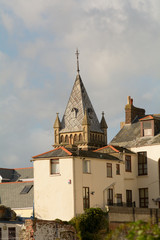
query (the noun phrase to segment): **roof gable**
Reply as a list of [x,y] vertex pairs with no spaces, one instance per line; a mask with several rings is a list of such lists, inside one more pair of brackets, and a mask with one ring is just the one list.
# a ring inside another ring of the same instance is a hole
[[94,150],[94,152],[97,152],[105,149],[107,152],[119,152],[119,150],[118,150],[114,147],[111,145],[107,145],[107,146]]
[[63,147],[59,147],[57,148],[56,148],[50,151],[31,157],[34,159],[41,158],[46,158],[59,157],[70,156],[73,154],[65,148]]
[[149,116],[145,116],[145,117],[140,119],[140,121],[149,120],[150,120],[154,119],[152,115],[147,115]]

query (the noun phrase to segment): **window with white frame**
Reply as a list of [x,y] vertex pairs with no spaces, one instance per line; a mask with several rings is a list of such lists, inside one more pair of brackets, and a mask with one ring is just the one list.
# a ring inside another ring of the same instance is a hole
[[91,167],[90,164],[91,166],[90,160],[83,160],[83,173],[91,173]]
[[59,160],[60,159],[51,159],[50,162],[50,174],[59,174],[60,173]]

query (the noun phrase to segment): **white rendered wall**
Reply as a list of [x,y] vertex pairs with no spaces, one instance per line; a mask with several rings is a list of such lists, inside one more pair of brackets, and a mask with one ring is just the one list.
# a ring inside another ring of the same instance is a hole
[[[50,174],[50,160],[38,160],[34,161],[34,193],[35,217],[46,220],[53,220],[57,218],[63,220],[70,220],[74,215],[74,205],[73,182],[73,158],[67,158],[65,159],[59,159],[60,163],[60,174],[56,175],[57,174]],[[71,180],[71,184],[68,183],[69,180]]]
[[26,218],[31,218],[29,217],[33,216],[33,207],[31,208],[25,208],[19,209],[21,208],[15,208],[17,209],[13,208],[13,209],[17,215],[18,216]]
[[[79,214],[84,212],[83,207],[83,187],[89,187],[90,191],[90,193],[94,191],[94,195],[90,194],[90,207],[97,207],[104,208],[107,203],[107,188],[113,188],[113,199],[114,203],[117,203],[116,194],[118,193],[122,194],[122,201],[126,203],[126,192],[124,176],[124,169],[125,165],[121,161],[120,168],[120,175],[116,175],[116,164],[120,162],[116,161],[107,160],[99,159],[92,159],[86,158],[86,160],[90,160],[91,162],[91,174],[83,173],[83,169],[82,166],[83,160],[79,158],[75,158],[75,191],[76,195],[75,198],[75,202],[76,214]],[[112,163],[112,178],[108,178],[107,176],[106,165],[108,163]],[[134,190],[135,186],[136,178],[133,178],[133,176],[131,181],[130,179],[130,185],[126,187],[129,189]],[[126,173],[126,177],[128,177],[129,179],[131,173]],[[112,185],[111,187],[109,186]]]
[[[151,199],[158,199],[156,198],[160,197],[159,190],[159,173],[158,161],[160,158],[160,146],[158,145],[153,145],[151,146],[147,146],[135,148],[131,148],[131,151],[138,152],[148,151],[147,152],[147,157],[148,171],[148,175],[140,176],[138,176],[138,169],[136,174],[137,178],[137,195],[136,193],[137,202],[139,202],[139,193],[138,189],[141,188],[148,188],[149,194],[149,208],[158,208],[158,205]],[[138,166],[138,161],[137,164]]]

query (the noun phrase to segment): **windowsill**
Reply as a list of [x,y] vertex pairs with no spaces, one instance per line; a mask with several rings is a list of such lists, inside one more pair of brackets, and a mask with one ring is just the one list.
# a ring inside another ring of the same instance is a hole
[[92,174],[89,172],[83,172],[83,174]]
[[141,175],[137,175],[137,177],[147,177],[149,175],[147,174],[143,174]]
[[114,178],[111,176],[112,177],[108,176],[107,176],[107,178]]
[[50,174],[50,177],[54,177],[61,176],[61,174],[59,173],[55,173],[57,174]]

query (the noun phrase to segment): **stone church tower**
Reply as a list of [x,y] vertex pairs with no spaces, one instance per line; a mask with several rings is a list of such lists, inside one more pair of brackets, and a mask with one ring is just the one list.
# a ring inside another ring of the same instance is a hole
[[61,146],[73,148],[74,147],[78,147],[78,149],[87,150],[91,150],[99,148],[107,145],[107,125],[104,117],[104,113],[102,113],[102,118],[100,124],[93,107],[87,93],[81,78],[79,71],[79,63],[78,56],[79,54],[77,49],[76,56],[77,54],[77,75],[68,103],[61,122],[57,113],[57,116],[54,125],[54,147],[58,147]]

